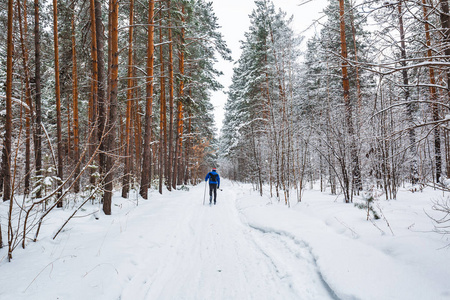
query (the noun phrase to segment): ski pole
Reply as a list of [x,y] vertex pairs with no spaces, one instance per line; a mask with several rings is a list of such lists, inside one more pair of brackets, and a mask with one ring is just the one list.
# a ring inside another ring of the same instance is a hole
[[203,206],[205,203],[206,193],[207,181],[205,181],[205,188],[204,193]]

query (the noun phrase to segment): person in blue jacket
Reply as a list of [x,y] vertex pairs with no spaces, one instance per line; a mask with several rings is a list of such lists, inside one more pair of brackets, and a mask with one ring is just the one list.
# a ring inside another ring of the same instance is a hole
[[205,178],[205,181],[208,181],[209,178],[209,186],[210,188],[209,193],[210,197],[209,199],[211,205],[212,199],[212,194],[214,191],[214,205],[216,204],[217,194],[217,189],[220,188],[220,177],[218,173],[216,172],[216,168],[213,168],[212,171],[207,174]]

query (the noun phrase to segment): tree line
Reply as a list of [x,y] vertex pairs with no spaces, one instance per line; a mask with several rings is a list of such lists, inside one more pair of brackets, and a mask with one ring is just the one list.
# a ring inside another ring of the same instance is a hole
[[[183,184],[196,183],[215,158],[217,145],[214,135],[215,126],[212,115],[211,92],[222,87],[216,78],[222,73],[214,68],[217,54],[228,61],[230,52],[218,30],[217,19],[212,9],[212,4],[202,0],[116,1],[46,1],[6,0],[0,2],[0,22],[5,30],[0,33],[1,122],[3,142],[0,175],[0,189],[4,201],[9,201],[8,222],[7,226],[9,254],[19,245],[25,246],[27,240],[36,240],[43,220],[56,207],[72,204],[80,207],[89,201],[101,203],[104,214],[111,214],[112,192],[114,188],[122,188],[122,197],[128,197],[131,189],[137,189],[144,199],[149,199],[148,188],[155,187],[161,194],[165,190],[172,190]],[[74,200],[73,194],[81,196],[82,201]]]
[[[233,81],[229,92],[221,143],[224,153],[222,164],[228,176],[234,179],[250,182],[263,194],[263,184],[268,184],[270,196],[275,196],[289,205],[292,198],[300,202],[305,185],[319,183],[321,190],[342,195],[345,202],[352,202],[354,196],[363,192],[382,191],[386,199],[395,199],[399,187],[408,186],[413,192],[428,184],[446,189],[446,177],[450,172],[450,139],[448,127],[450,81],[450,40],[449,5],[447,0],[376,1],[358,0],[330,0],[321,17],[313,25],[318,29],[307,41],[302,53],[302,37],[295,35],[291,20],[285,12],[276,9],[271,0],[258,0],[251,16],[251,25],[242,44],[243,52],[234,71]],[[299,1],[302,6],[309,1]],[[289,195],[293,190],[297,195]]]

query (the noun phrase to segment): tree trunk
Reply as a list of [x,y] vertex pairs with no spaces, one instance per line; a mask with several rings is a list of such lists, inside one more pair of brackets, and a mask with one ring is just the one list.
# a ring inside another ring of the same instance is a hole
[[173,184],[175,190],[177,185],[182,182],[182,154],[183,122],[183,105],[182,101],[184,96],[184,43],[185,33],[184,14],[185,10],[182,4],[181,27],[181,33],[179,49],[179,67],[180,77],[178,97],[177,106],[177,128],[175,148],[174,170],[173,179]]
[[8,0],[8,34],[6,66],[6,112],[5,135],[5,142],[4,147],[6,155],[5,160],[3,164],[4,170],[2,170],[4,175],[3,180],[4,181],[3,188],[3,201],[7,201],[11,199],[11,142],[12,120],[12,91],[13,69],[13,52],[14,48],[13,33],[13,20],[14,16],[13,7],[13,0]]
[[[340,27],[341,49],[341,55],[343,60],[342,65],[342,78],[343,82],[345,114],[345,118],[347,129],[347,133],[351,141],[351,152],[353,180],[352,181],[359,176],[359,165],[354,137],[354,133],[352,115],[352,106],[350,102],[349,92],[350,88],[347,67],[347,56],[348,58],[347,49],[345,31],[345,21],[344,0],[339,0],[340,8]],[[350,202],[349,181],[347,177],[345,181],[344,179],[345,185],[346,194],[345,201],[346,203]],[[346,172],[344,169],[344,164],[341,164],[342,169],[346,178]]]
[[[162,183],[164,179],[164,174],[166,177],[166,181],[169,173],[168,168],[166,150],[167,152],[167,131],[166,108],[165,73],[165,69],[163,47],[163,32],[162,21],[163,15],[162,10],[163,4],[161,1],[160,24],[160,32],[159,30],[160,38],[160,47],[159,45],[160,53],[160,77],[160,87],[161,91],[160,98],[160,174],[159,191],[162,195]],[[166,186],[170,188],[168,182],[166,182]]]
[[[184,184],[187,185],[188,183],[188,179],[191,178],[190,175],[191,174],[190,169],[190,156],[192,144],[191,143],[191,133],[192,123],[191,118],[192,120],[192,115],[190,111],[189,110],[188,115],[187,140],[185,149],[184,162],[184,166],[185,170],[184,177]],[[192,92],[190,88],[189,91],[190,97]]]
[[[41,77],[40,73],[41,67],[40,40],[39,12],[39,0],[34,0],[34,6],[35,24],[34,31],[35,53],[35,120],[35,132],[34,141],[35,159],[36,177],[39,178],[42,176],[42,133],[41,124],[42,120],[41,103]],[[36,193],[36,198],[42,198],[42,192],[39,188]]]
[[169,57],[169,114],[168,153],[168,172],[167,176],[168,184],[168,188],[170,191],[173,186],[172,182],[173,166],[173,139],[174,105],[174,82],[173,59],[173,43],[172,32],[171,9],[171,0],[168,0],[168,19]]
[[[72,15],[72,63],[72,83],[73,117],[74,153],[74,161],[76,165],[76,169],[74,174],[74,178],[77,178],[80,173],[80,166],[79,159],[80,161],[79,144],[79,127],[78,104],[78,86],[77,63],[76,43],[75,34],[75,4],[72,7],[73,10]],[[74,184],[74,192],[77,193],[80,191],[80,181],[76,180]]]
[[[436,176],[436,182],[439,183],[440,181],[442,165],[441,151],[440,130],[438,126],[435,126],[434,131],[434,141]],[[433,121],[439,121],[439,111],[436,103],[437,101],[437,97],[435,85],[436,85],[434,71],[433,67],[429,67],[430,87],[430,93],[432,105],[431,104],[432,111]],[[432,61],[432,52],[431,43],[430,30],[428,21],[428,17],[427,6],[428,4],[426,0],[422,0],[424,17],[425,23],[425,28],[427,51],[427,55],[430,61]]]
[[[68,159],[72,159],[73,161],[72,144],[72,132],[71,127],[72,129],[70,110],[72,105],[73,104],[69,102],[71,101],[67,101],[67,145],[66,143],[67,151],[65,152],[66,154]],[[67,161],[65,162],[69,164],[71,164],[67,162]]]
[[[97,140],[99,144],[99,151],[100,173],[103,177],[106,173],[106,163],[107,151],[105,147],[106,139],[108,116],[108,108],[107,101],[105,96],[106,88],[105,84],[106,80],[105,71],[104,48],[104,27],[102,19],[102,4],[100,0],[95,0],[95,20],[96,40],[98,65],[97,92],[96,102],[98,117]],[[97,119],[97,115],[95,115],[95,119]],[[94,111],[95,113],[95,106]]]
[[[285,186],[284,179],[284,128],[282,127],[278,135],[278,142],[275,142],[277,173],[277,183],[276,187],[277,197],[280,202],[279,191],[282,185],[283,185],[283,188],[285,196],[285,203],[287,204],[286,190],[284,187]],[[275,66],[277,74],[278,86],[279,95],[280,99],[283,104],[282,118],[282,122],[281,126],[283,126],[284,122],[283,120],[285,115],[284,106],[286,95],[285,90],[283,84],[283,77],[280,68],[275,48],[275,42],[272,27],[269,21],[270,36],[273,47],[272,46],[273,55],[275,62]],[[272,108],[272,120],[275,133],[275,120]],[[266,82],[267,80],[267,72],[266,74]],[[281,149],[279,148],[281,143]],[[267,93],[269,93],[268,90],[267,88]],[[267,60],[267,57],[264,58]]]
[[118,45],[118,18],[119,0],[110,0],[112,3],[110,15],[111,21],[111,49],[112,59],[110,69],[110,98],[109,105],[105,105],[105,116],[108,112],[109,119],[105,124],[107,130],[105,146],[105,150],[108,151],[106,158],[105,170],[105,190],[103,198],[103,210],[106,215],[110,215],[111,211],[113,186],[113,172],[114,160],[113,151],[115,147],[115,128],[118,85],[118,58],[119,54]]
[[8,0],[8,17],[7,40],[7,67],[6,90],[6,113],[5,134],[5,138],[6,160],[4,164],[4,188],[3,201],[10,201],[9,205],[8,228],[8,260],[11,261],[12,257],[14,233],[12,226],[12,211],[14,202],[11,198],[11,175],[10,171],[11,151],[11,142],[12,120],[12,91],[13,69],[13,20],[14,16],[13,5],[13,0]]
[[31,154],[31,130],[32,108],[31,94],[30,81],[30,77],[28,65],[28,51],[26,46],[27,42],[27,20],[26,1],[24,1],[23,6],[24,10],[22,19],[21,6],[20,0],[17,0],[18,13],[20,34],[20,38],[22,54],[22,59],[24,72],[25,86],[25,93],[26,103],[28,107],[26,114],[26,130],[25,153],[25,170],[24,189],[24,193],[28,196],[30,189],[30,180],[31,170],[30,166]]
[[[95,151],[96,130],[97,126],[96,123],[97,119],[98,77],[98,57],[97,40],[96,21],[95,4],[95,0],[90,0],[90,7],[91,29],[91,47],[92,65],[92,69],[91,96],[89,100],[89,141],[88,139],[89,147],[89,157],[93,156]],[[90,182],[92,186],[95,184],[95,178],[93,175],[96,171],[93,167],[90,170]]]
[[[357,124],[358,140],[358,144],[360,143],[359,139],[360,137],[359,133],[360,131],[361,123],[360,119],[362,106],[362,100],[360,78],[359,74],[358,57],[358,52],[356,40],[356,29],[354,25],[353,3],[351,3],[352,8],[351,9],[350,17],[352,30],[353,43],[356,66],[356,77],[357,99],[358,106],[357,115]],[[359,191],[362,191],[362,182],[360,169],[359,164],[359,158],[355,145],[354,153],[352,153],[352,156],[355,155],[354,160],[355,160],[353,168],[353,184],[355,185],[356,191],[359,196]],[[356,143],[356,141],[352,140],[352,143]]]
[[[182,101],[180,98],[178,101],[177,109],[178,113],[177,122],[177,151],[176,159],[177,163],[176,170],[177,168],[176,175],[177,173],[175,185],[180,184],[182,183],[183,177],[183,159],[182,161],[183,153],[183,129],[184,125],[183,120],[183,106]],[[183,85],[181,81],[179,85]],[[183,86],[184,87],[180,87],[180,89],[185,87]]]
[[129,190],[130,183],[131,161],[131,151],[132,147],[131,140],[131,119],[132,115],[131,111],[133,94],[133,85],[134,81],[132,77],[133,75],[133,34],[134,4],[134,0],[130,0],[130,20],[128,48],[128,65],[127,94],[126,115],[125,138],[125,156],[124,173],[122,191],[122,197],[127,199]]
[[[63,178],[63,159],[62,136],[61,109],[60,88],[60,81],[59,58],[59,53],[58,32],[57,9],[57,0],[53,0],[53,23],[54,45],[55,71],[55,92],[56,102],[57,124],[57,146],[58,158],[57,175],[59,178],[58,186],[61,185]],[[62,207],[62,201],[60,200],[57,205],[57,207]],[[59,190],[58,197],[62,194],[62,190]]]
[[146,94],[146,107],[145,128],[145,132],[143,150],[143,155],[141,181],[141,187],[140,194],[144,199],[148,199],[148,188],[150,188],[151,180],[151,165],[152,151],[151,147],[152,131],[152,116],[153,94],[153,78],[154,48],[154,0],[149,0],[148,21],[149,26],[148,31],[147,58]]
[[[140,96],[139,93],[139,89],[135,89],[135,99],[134,103],[135,109],[133,110],[134,114],[134,136],[135,142],[134,140],[135,148],[135,161],[136,169],[134,173],[135,175],[140,174],[141,170],[141,153],[142,137],[141,114],[141,108],[139,104],[139,100]],[[136,82],[135,85],[136,87]]]
[[[6,155],[4,164],[3,165],[4,169],[2,171],[4,175],[3,181],[4,179],[3,201],[11,200],[10,203],[10,210],[11,210],[13,201],[11,199],[11,172],[10,168],[11,156],[12,123],[12,91],[13,69],[13,50],[14,46],[13,41],[13,19],[14,15],[13,8],[13,0],[8,0],[8,17],[7,40],[7,67],[6,90],[6,112],[5,135],[5,141],[4,146]],[[11,258],[10,253],[12,249],[11,248],[8,256],[10,260]],[[10,230],[10,226],[8,226],[8,233]]]
[[410,102],[410,98],[409,83],[408,73],[406,67],[406,48],[404,28],[403,21],[402,2],[400,0],[398,3],[399,24],[400,40],[401,61],[400,64],[403,68],[402,72],[403,82],[405,94],[405,101],[407,104],[407,117],[409,124],[408,135],[409,133],[409,144],[410,164],[410,173],[411,183],[414,184],[418,183],[419,178],[417,161],[417,157],[416,138],[414,126],[414,104]]

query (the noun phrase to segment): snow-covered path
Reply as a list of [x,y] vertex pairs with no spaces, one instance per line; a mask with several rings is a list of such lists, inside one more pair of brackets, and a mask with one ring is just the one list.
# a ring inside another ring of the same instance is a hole
[[[45,299],[165,300],[239,299],[401,299],[450,299],[450,250],[444,247],[449,242],[432,231],[433,225],[424,212],[430,213],[430,199],[442,196],[437,192],[413,194],[405,190],[399,193],[399,200],[378,202],[391,227],[384,220],[366,221],[364,212],[351,205],[336,201],[336,197],[312,190],[305,191],[304,201],[289,208],[265,196],[261,197],[249,185],[233,183],[224,179],[221,186],[225,190],[218,192],[217,206],[202,205],[205,185],[190,187],[189,191],[175,191],[161,195],[153,191],[149,200],[138,200],[135,195],[125,200],[117,195],[113,201],[113,214],[108,217],[99,212],[97,220],[91,213],[99,207],[89,206],[67,225],[56,239],[51,239],[73,210],[73,206],[53,212],[43,225],[38,243],[29,242],[25,250],[15,249],[13,262],[6,262],[6,248],[0,249],[0,300]],[[7,208],[0,205],[0,213]]]
[[150,265],[140,265],[144,270],[131,279],[120,299],[276,299],[331,299],[330,294],[317,273],[314,260],[305,246],[278,236],[264,234],[243,223],[235,205],[236,193],[231,189],[226,189],[218,195],[218,205],[202,205],[203,185],[192,189],[180,203],[172,207],[170,222],[165,223],[167,236],[164,245],[162,261],[155,273],[149,275],[147,270],[152,269],[151,261],[147,261]]

